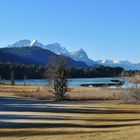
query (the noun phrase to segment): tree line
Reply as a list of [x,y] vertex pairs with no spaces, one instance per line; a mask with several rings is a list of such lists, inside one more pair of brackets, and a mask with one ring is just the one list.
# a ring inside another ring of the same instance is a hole
[[128,71],[124,71],[122,74],[122,76],[129,77],[140,76],[140,70],[126,70]]
[[[3,79],[11,79],[11,77],[15,79],[41,79],[46,78],[47,73],[47,69],[49,69],[49,67],[40,65],[29,65],[13,63],[8,63],[8,62],[6,63],[0,63],[0,78]],[[116,68],[101,66],[95,66],[97,67],[89,68],[66,68],[67,72],[67,78],[87,78],[104,77],[111,77],[120,76],[124,70],[123,68],[119,67],[114,67]]]

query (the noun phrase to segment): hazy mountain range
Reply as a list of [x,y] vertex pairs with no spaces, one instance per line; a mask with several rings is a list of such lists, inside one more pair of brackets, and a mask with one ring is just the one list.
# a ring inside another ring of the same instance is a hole
[[83,62],[76,61],[68,57],[60,55],[58,55],[50,51],[36,46],[31,47],[27,47],[23,46],[25,47],[21,47],[5,48],[1,48],[0,51],[0,62],[10,62],[14,63],[29,64],[47,65],[53,60],[58,60],[58,61],[62,58],[64,58],[66,60],[67,64],[67,66],[72,67],[77,67],[75,68],[83,67],[87,67],[87,65]]
[[9,48],[18,47],[23,47],[27,46],[32,47],[37,46],[42,48],[45,49],[49,50],[53,52],[58,55],[63,55],[71,58],[77,61],[81,61],[85,63],[89,66],[92,66],[97,63],[93,61],[94,60],[89,59],[87,54],[86,53],[83,49],[79,49],[78,51],[74,52],[70,52],[64,47],[62,47],[59,43],[55,43],[44,45],[36,40],[31,41],[29,40],[21,40],[17,42],[16,42],[11,45],[6,46]]
[[[127,70],[136,70],[136,69],[140,70],[140,63],[134,64],[128,61],[122,61],[116,60],[116,61],[104,59],[105,60],[100,60],[94,61],[88,57],[87,53],[82,49],[76,50],[78,51],[72,52],[68,51],[65,47],[63,47],[58,43],[54,43],[45,45],[41,43],[36,40],[31,41],[29,40],[21,40],[17,42],[16,42],[11,45],[9,45],[5,48],[16,48],[14,47],[19,48],[26,47],[28,46],[29,48],[34,47],[39,47],[43,49],[48,50],[56,54],[57,55],[62,55],[68,57],[72,60],[80,62],[84,62],[86,65],[90,66],[99,65],[115,67],[122,67]],[[39,57],[38,59],[40,59]]]

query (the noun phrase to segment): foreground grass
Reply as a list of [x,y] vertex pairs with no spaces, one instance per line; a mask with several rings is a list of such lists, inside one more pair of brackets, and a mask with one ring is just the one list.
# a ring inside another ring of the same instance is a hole
[[[8,135],[10,134],[11,135],[9,137],[0,137],[0,140],[102,140],[100,139],[109,140],[139,140],[140,138],[140,136],[139,131],[140,127],[132,127],[134,128],[129,128],[105,130],[104,129],[96,130],[97,129],[90,131],[92,130],[81,130],[83,129],[78,130],[77,128],[70,129],[66,128],[63,130],[56,129],[51,130],[47,129],[29,129],[12,130],[13,131],[6,129],[8,130],[2,130],[5,131],[3,132],[8,131]],[[13,134],[14,133],[16,134],[11,136],[12,133]]]
[[[2,111],[0,114],[2,115],[6,114],[7,115],[13,115],[13,118],[10,120],[6,119],[2,121],[13,122],[17,122],[19,124],[3,128],[2,126],[0,129],[0,140],[23,140],[21,139],[30,140],[44,140],[48,139],[55,140],[63,140],[61,139],[70,140],[97,140],[101,139],[108,140],[126,140],[124,139],[131,140],[140,140],[140,105],[116,104],[100,104],[89,102],[66,102],[64,103],[47,103],[43,105],[39,104],[40,111],[36,110],[31,111],[30,109],[18,111],[6,111],[8,112]],[[38,105],[34,105],[36,109]]]
[[[41,99],[47,98],[51,96],[47,87],[40,87],[38,92],[38,87],[34,86],[16,86],[0,85],[0,140],[58,140],[98,140],[102,139],[107,140],[140,140],[140,105],[124,104],[120,104],[120,100],[119,89],[115,90],[114,89],[100,88],[88,88],[82,87],[76,88],[72,88],[71,92],[67,95],[71,101],[57,103],[45,101],[40,101],[32,99],[31,98]],[[25,96],[30,98],[19,98],[21,96]]]

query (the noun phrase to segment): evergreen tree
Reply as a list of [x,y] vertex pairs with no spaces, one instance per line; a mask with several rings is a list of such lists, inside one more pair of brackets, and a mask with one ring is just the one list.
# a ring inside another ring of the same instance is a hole
[[0,84],[2,84],[2,78],[0,74]]
[[14,73],[15,72],[11,71],[11,85],[14,85],[15,83],[14,77]]
[[57,65],[54,65],[52,70],[51,71],[51,77],[48,79],[52,81],[49,83],[51,83],[54,90],[53,95],[54,93],[55,101],[63,101],[65,97],[65,95],[68,90],[68,86],[67,75],[67,71],[64,60],[60,60]]
[[26,82],[27,78],[25,74],[24,76],[24,86],[26,86]]

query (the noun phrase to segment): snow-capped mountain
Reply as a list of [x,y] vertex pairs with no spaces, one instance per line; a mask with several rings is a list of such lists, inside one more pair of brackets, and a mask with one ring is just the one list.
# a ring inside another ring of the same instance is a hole
[[111,60],[103,59],[105,60],[100,60],[96,61],[97,63],[104,66],[117,67],[122,67],[127,70],[140,70],[140,63],[135,64],[130,62],[126,60],[127,61],[114,60],[116,61]]
[[113,61],[111,60],[104,59],[102,60],[97,60],[97,63],[103,65],[112,65],[113,63]]
[[6,46],[10,48],[13,47],[23,47],[27,46],[32,47],[34,46],[41,47],[41,48],[49,50],[59,55],[62,55],[67,56],[77,61],[81,61],[85,63],[89,66],[92,66],[96,63],[93,60],[89,59],[86,53],[83,49],[81,49],[75,52],[70,52],[64,47],[63,47],[58,43],[54,43],[46,45],[44,45],[36,40],[31,41],[29,40],[28,40],[24,39],[26,40],[21,40],[17,42],[12,44],[13,45],[10,45]]
[[13,45],[9,45],[6,47],[10,48],[17,47],[27,47],[27,46],[31,47],[36,46],[40,47],[44,47],[44,45],[36,40],[31,41],[26,39],[22,40],[20,40],[12,44]]
[[79,50],[74,52],[72,52],[70,53],[70,57],[75,60],[79,61],[83,61],[84,62],[89,66],[92,66],[97,63],[90,59],[89,58],[86,52],[82,49]]
[[21,40],[12,44],[13,45],[10,45],[6,46],[10,48],[15,47],[23,47],[27,46],[32,47],[34,46],[49,50],[55,53],[55,54],[62,55],[69,57],[77,61],[81,61],[88,65],[88,66],[99,65],[114,67],[122,67],[127,70],[140,70],[140,63],[134,64],[128,61],[124,61],[116,60],[114,61],[105,59],[103,60],[94,61],[89,58],[86,52],[82,49],[78,50],[79,51],[72,52],[68,51],[65,47],[63,47],[58,43],[54,43],[46,45],[44,45],[36,40],[31,41],[26,39],[22,40]]
[[70,55],[69,51],[64,47],[63,47],[58,43],[53,43],[51,44],[46,45],[45,44],[44,49],[47,49],[59,55],[62,54],[68,56]]
[[9,48],[17,47],[21,47],[30,46],[31,45],[31,41],[26,39],[22,40],[20,40],[16,42],[11,45],[6,46]]
[[54,44],[49,44],[44,47],[44,48],[49,50],[59,55],[62,55],[67,56],[77,61],[80,61],[85,62],[88,66],[92,66],[96,63],[94,61],[88,58],[88,56],[84,50],[82,49],[79,50],[74,52],[70,52],[64,47],[63,47],[58,43],[52,43]]
[[32,47],[36,46],[39,47],[43,48],[44,46],[44,45],[36,40],[33,40],[30,44],[29,46]]

